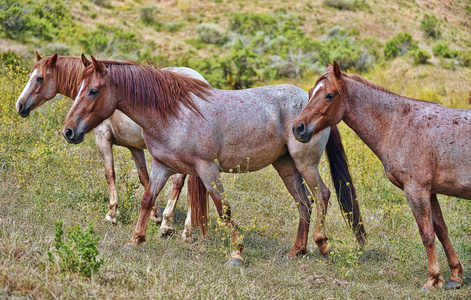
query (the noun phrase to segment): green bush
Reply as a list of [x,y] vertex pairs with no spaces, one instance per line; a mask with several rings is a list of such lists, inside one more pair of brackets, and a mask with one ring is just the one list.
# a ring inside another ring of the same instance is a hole
[[452,54],[447,43],[440,43],[440,42],[433,46],[432,51],[434,56],[440,56],[446,58],[451,58],[452,56]]
[[332,7],[343,10],[354,10],[366,6],[365,1],[363,0],[322,0],[322,2],[325,6]]
[[440,21],[433,15],[425,14],[421,22],[421,24],[420,29],[424,31],[424,35],[427,37],[434,38],[439,38],[441,35],[441,31],[440,26],[441,28]]
[[416,50],[412,53],[415,65],[416,64],[426,64],[427,62],[431,57],[431,55],[427,50],[423,49],[419,49],[417,50]]
[[[98,272],[98,270],[103,263],[104,259],[97,260],[99,252],[96,246],[100,238],[93,236],[95,232],[92,223],[90,223],[83,233],[79,223],[72,227],[66,227],[67,241],[62,240],[64,232],[63,227],[63,221],[55,221],[55,228],[54,251],[59,257],[59,265],[62,271],[77,272],[84,276],[89,277],[94,273]],[[50,261],[54,262],[55,259],[53,253],[49,251],[48,256]]]
[[111,2],[108,0],[91,0],[91,2],[98,6],[106,8],[112,8]]
[[68,45],[61,43],[51,43],[41,49],[41,53],[44,53],[48,55],[52,55],[52,54],[56,53],[59,55],[70,55],[70,48]]
[[210,23],[204,23],[197,25],[195,28],[196,32],[198,33],[200,37],[205,43],[218,44],[224,44],[227,40],[226,34],[225,34],[224,30],[217,25],[218,24]]
[[6,66],[10,67],[13,66],[17,66],[21,64],[22,62],[22,60],[20,56],[13,51],[11,50],[9,50],[0,54],[0,64],[4,65],[2,66]]
[[417,50],[418,46],[417,41],[414,40],[409,32],[403,32],[405,33],[400,33],[395,36],[387,42],[384,51],[384,57],[387,59],[392,59],[400,55],[404,55],[411,50]]
[[471,67],[471,52],[470,50],[466,50],[464,51],[459,51],[458,54],[458,60],[462,66],[467,67]]
[[153,24],[156,20],[155,16],[158,12],[157,6],[153,5],[149,5],[151,6],[143,6],[139,8],[139,17],[142,22],[146,24]]

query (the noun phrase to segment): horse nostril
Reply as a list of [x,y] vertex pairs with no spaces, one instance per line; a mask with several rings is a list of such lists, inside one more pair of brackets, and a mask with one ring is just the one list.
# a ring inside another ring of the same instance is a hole
[[69,128],[68,127],[64,134],[65,136],[68,140],[72,140],[74,137],[74,133],[73,129]]
[[23,111],[24,107],[22,103],[18,103],[18,112],[22,113]]
[[304,135],[305,131],[306,133],[306,128],[304,124],[305,123],[300,122],[296,127],[296,130],[299,135]]

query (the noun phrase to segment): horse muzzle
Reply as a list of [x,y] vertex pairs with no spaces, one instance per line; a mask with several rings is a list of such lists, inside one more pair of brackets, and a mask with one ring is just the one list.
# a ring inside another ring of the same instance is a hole
[[69,127],[68,128],[64,130],[63,128],[62,133],[65,139],[70,143],[77,144],[81,143],[84,139],[85,131],[77,131]]
[[29,116],[31,110],[31,106],[27,105],[28,104],[24,104],[20,102],[18,104],[17,102],[16,108],[18,113],[21,117],[25,118]]
[[309,142],[314,132],[314,130],[308,130],[307,126],[302,122],[297,123],[299,124],[293,125],[293,127],[292,128],[295,139],[301,142],[305,143]]

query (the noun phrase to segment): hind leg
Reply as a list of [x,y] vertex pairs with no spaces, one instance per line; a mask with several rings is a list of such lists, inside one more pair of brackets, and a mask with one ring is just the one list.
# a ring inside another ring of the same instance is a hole
[[297,237],[293,247],[285,256],[289,258],[296,258],[297,256],[305,254],[307,250],[307,244],[311,214],[311,204],[310,195],[303,183],[303,179],[297,169],[291,157],[287,153],[285,156],[275,161],[273,165],[282,179],[285,185],[297,204],[300,215]]
[[315,168],[304,170],[301,173],[304,179],[313,193],[314,193],[314,199],[316,202],[317,213],[316,218],[314,236],[314,240],[320,251],[322,255],[327,256],[330,249],[330,247],[327,243],[328,239],[324,231],[324,223],[327,212],[330,195],[330,191],[323,182],[318,171],[317,166]]
[[240,266],[243,261],[241,254],[244,248],[243,242],[241,237],[238,233],[236,226],[231,217],[232,213],[230,204],[224,199],[224,189],[220,180],[219,166],[213,162],[205,162],[198,165],[197,168],[198,175],[201,179],[213,201],[220,217],[225,221],[227,226],[231,229],[231,243],[234,250],[231,254],[231,257],[227,263],[233,266]]
[[457,256],[451,244],[449,237],[447,228],[444,220],[442,214],[441,210],[436,194],[431,194],[431,201],[433,220],[433,224],[435,232],[443,247],[446,254],[449,266],[451,271],[450,278],[448,282],[445,287],[447,289],[457,289],[461,287],[463,283],[462,279],[459,277],[463,277],[464,269]]
[[160,228],[160,232],[162,236],[167,236],[173,234],[174,230],[172,226],[174,221],[174,215],[177,203],[183,186],[187,175],[185,174],[176,174],[171,177],[172,185],[172,189],[169,200],[168,200],[166,208],[164,210],[162,223]]

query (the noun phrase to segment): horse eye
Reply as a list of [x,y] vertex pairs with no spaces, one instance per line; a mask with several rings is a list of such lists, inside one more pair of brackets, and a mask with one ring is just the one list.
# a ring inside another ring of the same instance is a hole
[[331,100],[334,98],[334,94],[332,93],[330,93],[326,95],[328,96],[324,97],[326,98],[324,99]]
[[37,82],[39,83],[43,82],[43,77],[37,77]]
[[98,90],[96,89],[90,89],[88,95],[90,96],[94,96],[98,94]]

